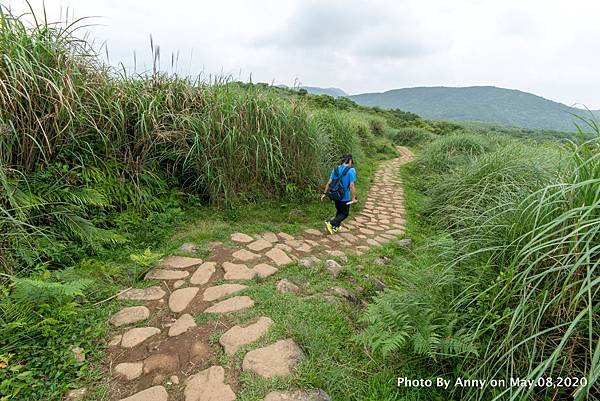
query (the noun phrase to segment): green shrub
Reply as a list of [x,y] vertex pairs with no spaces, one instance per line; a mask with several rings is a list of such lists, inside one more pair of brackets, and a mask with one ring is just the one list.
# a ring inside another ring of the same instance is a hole
[[393,142],[399,145],[406,146],[415,146],[420,145],[424,143],[432,141],[436,136],[429,131],[425,129],[417,127],[405,127],[401,128],[394,133],[391,138]]
[[418,163],[427,171],[438,173],[448,172],[454,167],[468,163],[471,158],[482,154],[489,151],[493,148],[493,144],[488,138],[478,135],[464,133],[460,134],[454,134],[437,138],[427,146],[419,156]]

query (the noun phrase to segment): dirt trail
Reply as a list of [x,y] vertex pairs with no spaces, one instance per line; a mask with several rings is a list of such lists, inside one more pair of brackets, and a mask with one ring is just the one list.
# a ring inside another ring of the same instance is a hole
[[[233,355],[239,347],[254,343],[267,333],[273,321],[266,315],[246,327],[232,326],[227,313],[245,310],[254,307],[254,300],[244,295],[244,290],[253,285],[253,279],[267,277],[298,261],[309,263],[312,257],[322,260],[347,254],[361,254],[370,248],[387,243],[404,233],[403,191],[397,173],[400,165],[411,160],[413,156],[408,149],[399,147],[400,157],[381,163],[361,213],[347,219],[338,235],[328,235],[323,231],[307,229],[300,235],[293,236],[285,233],[263,233],[259,235],[232,234],[231,239],[237,245],[232,249],[216,243],[211,249],[210,256],[204,260],[186,257],[172,256],[165,258],[158,267],[148,273],[147,279],[160,280],[159,286],[127,291],[118,297],[124,300],[143,301],[144,305],[125,307],[109,320],[115,329],[109,345],[107,370],[110,377],[109,400],[144,401],[232,401],[239,390],[239,370],[213,365],[216,345],[208,343],[212,333],[226,329],[219,342],[227,354]],[[302,360],[302,351],[292,339],[281,339],[273,344],[247,352],[243,357],[242,369],[263,377],[284,376],[291,373]],[[271,392],[263,401],[294,400],[318,401],[330,399],[323,392]],[[200,312],[217,314],[219,320],[197,325],[192,316]],[[226,283],[216,286],[215,281]]]

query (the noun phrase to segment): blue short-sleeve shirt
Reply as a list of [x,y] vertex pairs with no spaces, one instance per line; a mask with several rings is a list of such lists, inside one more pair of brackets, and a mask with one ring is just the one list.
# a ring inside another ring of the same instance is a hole
[[[356,171],[354,167],[351,167],[346,174],[342,179],[342,184],[345,190],[345,195],[342,201],[347,202],[351,200],[350,183],[356,182]],[[346,167],[347,166],[340,165],[336,167],[337,167],[340,177]],[[330,175],[330,179],[334,178],[335,168]]]

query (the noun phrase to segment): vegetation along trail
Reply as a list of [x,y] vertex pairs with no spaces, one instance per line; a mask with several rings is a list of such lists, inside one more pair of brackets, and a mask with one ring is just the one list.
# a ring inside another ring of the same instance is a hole
[[[212,242],[210,255],[204,259],[186,256],[168,256],[145,276],[152,286],[119,292],[118,299],[136,304],[125,307],[112,316],[109,321],[115,328],[110,344],[107,373],[117,379],[110,383],[110,399],[133,401],[159,401],[174,400],[197,401],[233,401],[239,388],[239,360],[242,370],[263,378],[287,376],[301,363],[305,352],[293,338],[278,338],[273,341],[263,341],[274,321],[270,316],[245,316],[255,305],[255,300],[249,295],[256,280],[268,280],[272,292],[289,293],[302,298],[302,290],[294,283],[286,279],[286,266],[296,261],[307,269],[318,269],[322,263],[331,275],[338,276],[348,253],[359,255],[373,247],[387,243],[404,233],[403,191],[396,173],[401,164],[413,158],[407,148],[398,148],[402,156],[382,163],[377,172],[362,212],[343,225],[343,229],[337,235],[326,235],[323,230],[307,229],[300,235],[266,232],[256,235],[237,233],[230,235],[235,247],[227,247],[218,242]],[[268,401],[296,399],[327,400],[328,396],[321,390],[271,391],[264,399]],[[209,339],[219,335],[219,343],[228,359],[228,367],[220,366],[216,357],[219,353]],[[199,313],[215,317],[197,325]],[[243,325],[233,325],[231,314],[235,314],[236,320],[246,321]],[[352,296],[337,287],[342,296]],[[167,377],[168,388],[163,385]]]

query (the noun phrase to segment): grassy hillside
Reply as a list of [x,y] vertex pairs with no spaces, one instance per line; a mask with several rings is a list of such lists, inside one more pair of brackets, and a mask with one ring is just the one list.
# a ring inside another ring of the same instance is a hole
[[450,120],[483,122],[517,127],[545,129],[572,132],[576,130],[574,123],[582,123],[573,114],[589,117],[589,113],[584,110],[570,107],[529,93],[501,88],[484,86],[485,87],[422,87],[391,90],[383,93],[366,93],[348,97],[361,105],[389,108],[397,108],[416,113],[426,118],[438,120]]
[[299,88],[304,89],[308,92],[308,93],[316,95],[328,95],[334,97],[339,97],[348,96],[348,94],[342,90],[337,88],[325,88],[306,86],[302,86]]

